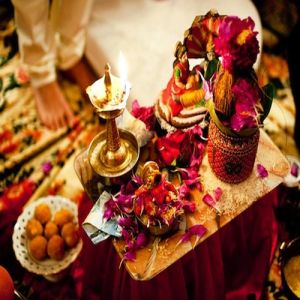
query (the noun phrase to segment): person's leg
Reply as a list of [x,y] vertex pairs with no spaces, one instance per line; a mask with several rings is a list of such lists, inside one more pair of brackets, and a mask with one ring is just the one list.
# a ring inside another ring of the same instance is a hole
[[36,100],[36,105],[39,116],[42,122],[49,128],[53,130],[66,126],[72,126],[74,118],[73,113],[69,106],[68,102],[66,100],[57,81],[54,81],[37,88],[33,88],[34,95]]
[[56,81],[55,59],[55,44],[53,28],[49,20],[49,13],[50,9],[48,0],[33,0],[25,2],[21,0],[12,0],[15,11],[15,19],[18,35],[21,59],[29,74],[35,97],[38,115],[42,123],[51,129],[56,129],[63,126],[72,124],[73,120],[73,115],[71,110],[68,105],[64,96]]
[[53,29],[49,21],[49,1],[33,0],[25,3],[21,0],[12,0],[15,12],[15,19],[18,36],[21,59],[29,73],[32,85],[38,87],[53,81],[56,79],[55,68],[55,45]]
[[58,34],[57,39],[57,47],[58,67],[70,78],[78,84],[84,94],[85,94],[85,89],[96,80],[96,75],[83,57],[86,41],[86,31],[88,23],[92,10],[93,0],[80,0],[74,1],[62,0],[59,9],[58,17],[56,20],[56,26]]

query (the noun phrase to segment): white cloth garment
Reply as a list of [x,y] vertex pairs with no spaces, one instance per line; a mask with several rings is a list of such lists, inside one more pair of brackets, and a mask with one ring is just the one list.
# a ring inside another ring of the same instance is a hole
[[[259,44],[262,48],[262,27],[258,11],[251,0],[159,0],[96,0],[94,4],[90,21],[88,25],[86,52],[86,56],[94,70],[99,74],[103,74],[104,67],[107,62],[111,65],[111,70],[114,75],[119,75],[118,57],[121,50],[124,55],[128,68],[128,80],[132,85],[127,105],[130,112],[132,100],[137,99],[141,106],[151,106],[160,93],[166,86],[173,72],[174,48],[177,41],[183,41],[184,31],[188,29],[196,16],[205,14],[211,9],[216,9],[220,14],[235,15],[241,18],[251,17],[255,22],[255,29],[258,33]],[[258,67],[260,58],[259,53],[257,61],[254,67]],[[192,59],[189,66],[192,67]]]
[[56,67],[64,70],[69,68],[78,62],[83,55],[86,41],[85,37],[87,24],[91,13],[93,0],[54,0],[50,2],[49,0],[32,0],[28,1],[20,0],[12,0],[15,10],[15,19],[19,41],[19,45],[22,62],[26,68],[31,78],[31,82],[34,87],[38,87],[56,80]]

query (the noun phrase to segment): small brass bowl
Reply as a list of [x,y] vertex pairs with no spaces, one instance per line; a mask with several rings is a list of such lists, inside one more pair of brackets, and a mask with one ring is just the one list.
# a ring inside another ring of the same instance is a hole
[[140,217],[142,218],[138,218],[139,222],[145,227],[149,230],[150,234],[154,235],[155,236],[163,236],[171,234],[175,232],[179,229],[179,225],[182,220],[182,216],[180,215],[178,215],[173,221],[170,225],[164,224],[160,226],[158,225],[150,225],[148,226],[143,220],[143,216]]

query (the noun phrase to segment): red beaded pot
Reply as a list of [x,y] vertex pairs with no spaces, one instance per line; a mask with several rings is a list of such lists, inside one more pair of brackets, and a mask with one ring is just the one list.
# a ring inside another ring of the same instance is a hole
[[224,182],[231,183],[239,183],[247,179],[250,175],[253,169],[256,156],[259,138],[259,129],[255,130],[254,133],[249,136],[241,136],[235,137],[226,135],[218,128],[212,119],[209,126],[209,135],[207,147],[208,153],[208,161],[213,171],[218,178]]

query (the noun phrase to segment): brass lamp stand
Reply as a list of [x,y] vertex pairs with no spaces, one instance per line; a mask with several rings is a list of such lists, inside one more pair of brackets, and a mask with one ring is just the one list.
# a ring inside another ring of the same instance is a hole
[[87,90],[89,97],[99,116],[107,121],[105,130],[96,135],[92,141],[88,150],[88,155],[89,161],[94,171],[101,176],[110,178],[122,176],[130,171],[135,165],[139,156],[139,148],[138,143],[134,135],[129,131],[118,128],[116,124],[116,118],[120,116],[124,111],[129,94],[130,84],[111,74],[109,65],[106,63],[105,70],[105,75],[91,86]]

